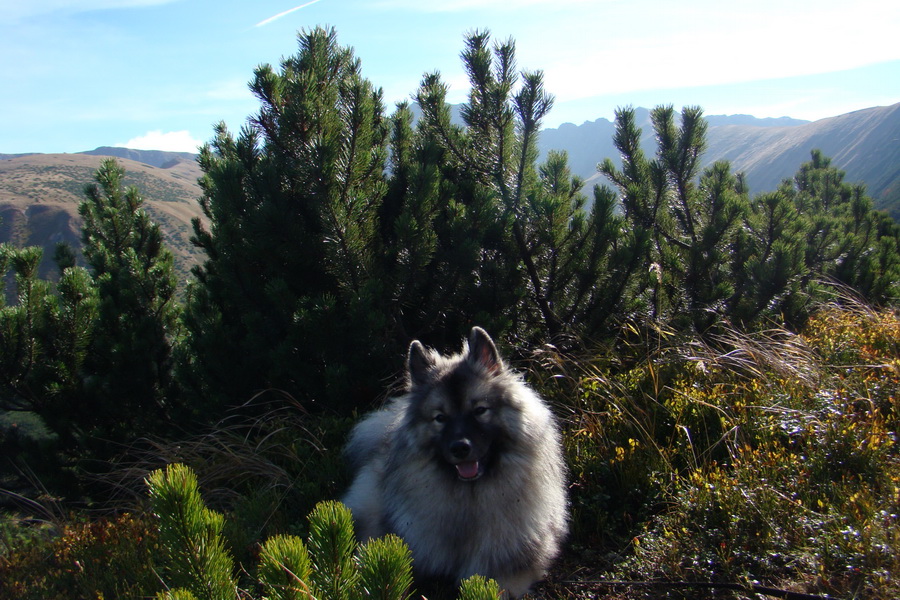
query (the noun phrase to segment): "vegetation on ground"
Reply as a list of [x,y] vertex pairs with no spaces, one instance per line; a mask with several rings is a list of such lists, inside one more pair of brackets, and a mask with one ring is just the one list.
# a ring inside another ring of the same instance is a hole
[[[609,362],[563,363],[567,376],[546,378],[546,385],[560,390],[562,398],[579,397],[566,438],[572,472],[575,527],[572,570],[584,579],[719,583],[762,583],[771,587],[837,597],[896,598],[900,561],[900,461],[896,437],[900,391],[900,317],[893,311],[874,311],[863,306],[830,305],[817,310],[799,335],[780,329],[746,333],[730,332],[726,354],[696,340],[670,339],[647,353],[627,371],[609,370]],[[560,583],[557,592],[592,589]],[[541,360],[552,363],[560,359],[552,355]],[[659,597],[661,589],[654,589],[648,597]]]

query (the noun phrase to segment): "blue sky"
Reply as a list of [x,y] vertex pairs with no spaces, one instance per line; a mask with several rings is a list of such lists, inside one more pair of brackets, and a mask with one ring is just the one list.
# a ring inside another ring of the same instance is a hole
[[442,0],[300,0],[243,2],[204,0],[0,0],[0,153],[77,152],[105,145],[191,151],[211,137],[214,123],[224,121],[236,132],[259,105],[246,88],[255,67],[263,62],[278,65],[282,57],[296,53],[296,31],[318,25],[336,26],[341,44],[354,47],[366,77],[383,89],[388,106],[413,94],[424,72],[440,71],[451,87],[450,101],[463,102],[468,88],[458,59],[466,31],[489,28],[496,39],[515,38],[520,69],[544,71],[547,89],[557,97],[555,107],[543,124],[549,127],[611,117],[616,106],[701,105],[707,114],[752,114],[758,117],[786,116],[814,120],[863,108],[900,103],[900,2],[884,0],[742,0]]

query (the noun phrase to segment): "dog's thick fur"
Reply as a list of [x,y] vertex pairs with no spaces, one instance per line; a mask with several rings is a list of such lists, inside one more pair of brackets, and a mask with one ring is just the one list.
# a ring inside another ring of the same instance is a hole
[[416,580],[454,584],[476,573],[496,580],[509,595],[520,596],[541,577],[558,552],[567,530],[568,512],[564,465],[558,424],[542,399],[504,365],[490,336],[476,326],[460,354],[444,357],[414,341],[408,355],[408,392],[362,420],[352,432],[345,454],[358,471],[343,501],[352,511],[361,541],[389,533],[401,535],[412,551]]

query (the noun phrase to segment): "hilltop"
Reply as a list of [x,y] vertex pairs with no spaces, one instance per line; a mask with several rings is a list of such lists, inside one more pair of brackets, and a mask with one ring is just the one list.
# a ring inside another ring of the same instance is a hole
[[51,260],[56,242],[66,242],[79,248],[81,222],[77,207],[83,198],[83,187],[93,181],[93,175],[105,156],[115,156],[126,170],[126,184],[138,186],[144,198],[145,207],[153,220],[161,225],[167,244],[175,256],[179,278],[186,278],[189,268],[197,259],[195,249],[189,240],[191,233],[191,219],[202,215],[197,200],[202,193],[197,182],[201,172],[193,156],[187,153],[141,152],[140,156],[156,158],[160,167],[120,156],[133,151],[125,149],[99,149],[88,153],[5,155],[0,161],[0,242],[10,242],[17,246],[38,245],[44,248],[43,276],[52,268]]

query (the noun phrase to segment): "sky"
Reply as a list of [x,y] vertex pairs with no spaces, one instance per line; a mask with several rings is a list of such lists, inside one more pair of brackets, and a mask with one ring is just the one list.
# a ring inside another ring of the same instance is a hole
[[342,46],[352,46],[362,63],[362,74],[383,90],[387,108],[412,96],[425,73],[438,71],[450,87],[449,102],[464,102],[469,88],[459,57],[467,32],[487,29],[496,41],[515,40],[520,71],[543,71],[546,89],[556,97],[554,107],[542,123],[545,128],[612,117],[620,106],[700,105],[706,114],[745,114],[815,120],[875,106],[900,103],[900,2],[893,0],[591,0],[261,0],[253,2],[224,0],[0,0],[0,153],[72,153],[107,146],[190,152],[212,138],[215,124],[222,121],[236,133],[260,107],[247,87],[258,64],[280,65],[282,59],[297,53],[297,32],[320,26],[334,26]]

